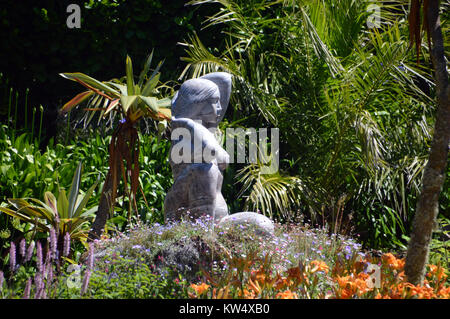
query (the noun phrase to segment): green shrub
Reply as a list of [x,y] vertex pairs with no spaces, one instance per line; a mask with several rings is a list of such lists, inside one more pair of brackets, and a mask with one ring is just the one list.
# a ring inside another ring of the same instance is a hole
[[89,298],[104,299],[117,298],[121,299],[128,298],[156,298],[160,299],[183,298],[187,298],[187,283],[181,276],[177,277],[169,268],[164,276],[154,271],[145,263],[143,258],[126,258],[115,255],[107,258],[100,263],[96,264],[97,270],[92,273],[87,291],[82,298]]

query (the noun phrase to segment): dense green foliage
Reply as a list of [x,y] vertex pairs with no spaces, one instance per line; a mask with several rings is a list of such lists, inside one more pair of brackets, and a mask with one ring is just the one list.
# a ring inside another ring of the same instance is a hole
[[[32,143],[30,134],[23,133],[14,140],[10,139],[15,131],[4,125],[0,127],[0,202],[2,206],[7,206],[7,198],[34,198],[42,200],[46,191],[58,194],[58,185],[68,191],[72,181],[73,175],[79,161],[83,162],[83,173],[81,177],[80,190],[87,190],[95,183],[99,175],[101,183],[94,191],[86,206],[88,209],[98,205],[102,184],[108,168],[107,153],[110,137],[104,137],[91,131],[87,134],[78,134],[67,146],[62,142],[51,142],[44,152],[40,151],[36,142]],[[172,178],[167,156],[169,143],[163,139],[159,141],[155,136],[141,134],[141,150],[139,160],[141,171],[139,182],[145,197],[139,191],[137,199],[139,218],[149,222],[163,222],[163,206],[165,195],[172,182]],[[21,223],[2,213],[0,217],[0,251],[5,253],[11,240],[16,241],[25,235],[29,240],[33,236],[32,227],[27,223]],[[128,202],[120,197],[109,228],[123,230],[127,223]]]
[[[275,2],[234,0],[220,2],[223,8],[206,21],[211,25],[224,25],[228,36],[226,48],[217,55],[203,46],[200,37],[191,37],[185,61],[189,63],[184,74],[195,77],[204,73],[219,70],[231,72],[235,77],[234,95],[232,99],[233,110],[228,114],[229,126],[260,127],[279,127],[280,133],[282,172],[272,178],[264,177],[257,168],[243,167],[244,177],[241,181],[248,194],[248,205],[259,208],[263,202],[272,202],[273,206],[291,207],[291,217],[278,209],[279,218],[293,218],[298,210],[314,222],[330,224],[332,230],[353,231],[360,233],[365,243],[373,247],[403,247],[410,227],[431,138],[434,110],[434,91],[428,57],[419,66],[409,47],[406,2],[401,0],[382,5],[379,28],[370,28],[367,23],[370,13],[367,9],[368,1],[310,2],[288,1]],[[441,215],[449,217],[449,181],[447,180],[442,196]],[[191,1],[195,4],[213,3],[215,1]],[[265,214],[272,214],[272,210],[266,205]]]

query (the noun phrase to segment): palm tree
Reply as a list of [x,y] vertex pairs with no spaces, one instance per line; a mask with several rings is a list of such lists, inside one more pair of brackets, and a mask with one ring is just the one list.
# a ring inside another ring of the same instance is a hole
[[[418,201],[406,258],[405,273],[409,282],[416,285],[423,282],[432,234],[439,208],[438,199],[444,183],[447,164],[450,139],[450,92],[444,46],[439,14],[439,0],[429,0],[423,2],[424,25],[429,37],[428,41],[435,73],[437,104],[437,109],[433,140],[431,146],[428,161],[423,176],[421,193]],[[418,0],[411,0],[410,21],[411,42],[415,42],[419,54],[421,40],[420,29],[420,14],[422,2]]]
[[[251,126],[274,126],[280,129],[280,157],[294,163],[289,167],[281,167],[297,178],[283,178],[286,174],[270,177],[259,174],[254,164],[243,169],[240,182],[248,191],[247,206],[262,207],[260,194],[270,195],[281,216],[287,213],[278,207],[285,187],[294,191],[286,194],[291,203],[312,215],[328,215],[331,220],[337,220],[335,214],[345,205],[345,212],[356,211],[360,229],[376,225],[373,241],[380,245],[387,236],[396,241],[398,229],[405,234],[412,200],[404,194],[411,193],[413,199],[426,161],[424,150],[431,128],[427,122],[432,110],[428,107],[430,100],[414,82],[414,78],[427,80],[425,71],[415,67],[410,55],[406,24],[402,24],[404,0],[393,1],[383,14],[382,26],[378,29],[370,29],[366,27],[368,1],[345,0],[336,2],[317,0],[306,1],[290,0],[269,2],[260,0],[244,1],[220,1],[222,10],[207,20],[208,25],[221,23],[226,26],[227,48],[218,55],[211,53],[195,35],[191,37],[186,49],[188,65],[183,75],[199,76],[206,72],[221,70],[233,73],[235,82],[232,103],[236,112],[230,114],[234,122]],[[202,4],[215,1],[196,0],[191,3]],[[270,215],[275,212],[266,204],[266,213]],[[393,221],[383,221],[388,213]],[[277,185],[268,183],[272,179]]]
[[[115,79],[110,81],[102,82],[81,73],[63,73],[61,76],[79,83],[88,89],[88,91],[80,93],[64,105],[60,111],[68,112],[90,97],[92,98],[84,109],[91,114],[88,119],[92,119],[94,112],[100,112],[100,118],[113,115],[120,118],[118,125],[113,133],[109,148],[109,168],[103,188],[97,213],[89,235],[89,240],[98,239],[102,233],[108,218],[114,209],[119,183],[122,177],[124,185],[124,192],[129,199],[128,221],[131,222],[132,211],[137,209],[136,196],[139,186],[139,138],[137,130],[137,125],[142,118],[149,117],[161,123],[166,123],[171,120],[170,102],[170,98],[157,98],[160,93],[158,89],[164,85],[159,85],[161,61],[149,76],[153,53],[152,51],[147,60],[136,84],[131,60],[127,55],[126,62],[126,75],[122,81]],[[128,190],[128,180],[130,185]]]

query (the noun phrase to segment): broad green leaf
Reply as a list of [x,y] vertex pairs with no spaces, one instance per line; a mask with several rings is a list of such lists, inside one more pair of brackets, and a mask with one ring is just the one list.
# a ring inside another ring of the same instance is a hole
[[162,107],[169,108],[171,107],[171,99],[169,98],[162,98],[164,99],[159,99],[157,102],[158,107]]
[[92,195],[93,191],[94,191],[98,184],[100,179],[100,176],[99,176],[96,181],[89,189],[85,194],[83,197],[82,201],[80,203],[76,208],[75,212],[73,216],[76,217],[80,216],[82,212],[88,201]]
[[148,80],[144,87],[142,91],[142,95],[144,96],[148,96],[152,95],[153,90],[155,89],[159,81],[160,76],[160,72],[153,77]]
[[115,87],[120,90],[120,94],[125,95],[127,95],[127,86],[122,84],[120,84],[113,82],[105,82],[108,83],[110,85],[111,85]]
[[0,207],[0,211],[5,213],[13,217],[16,217],[22,220],[26,221],[28,222],[33,220],[28,216],[18,212],[5,207]]
[[95,214],[98,210],[98,205],[95,206],[89,209],[81,214],[80,213],[80,218],[81,216],[84,217],[90,217],[91,215],[95,215]]
[[51,209],[44,207],[34,207],[35,211],[39,212],[41,218],[47,220],[49,223],[54,224],[56,223],[55,215]]
[[78,194],[81,180],[81,176],[82,162],[80,161],[74,174],[71,186],[69,190],[69,194],[68,203],[69,203],[68,210],[68,216],[70,219],[73,215]]
[[150,77],[149,78],[150,80],[158,74],[160,69],[162,66],[164,62],[164,60],[162,61],[160,61],[158,65],[152,73]]
[[141,89],[136,83],[135,85],[134,94],[136,95],[140,95],[141,91]]
[[139,97],[146,105],[150,107],[153,112],[158,112],[158,108],[157,99],[156,97],[152,97],[144,96],[140,95]]
[[68,202],[68,200],[64,189],[60,189],[59,194],[57,201],[57,206],[59,214],[61,219],[70,217],[68,215],[69,200]]
[[85,74],[81,73],[61,73],[59,74],[65,78],[76,81],[81,81],[83,85],[86,84],[91,87],[109,94],[110,95],[117,98],[119,97],[119,93],[117,91],[106,84],[95,79]]
[[140,88],[143,84],[145,79],[145,76],[148,72],[149,71],[153,56],[154,49],[152,51],[148,57],[145,64],[143,69],[140,75],[138,85]]
[[23,199],[19,198],[12,198],[8,199],[8,202],[13,205],[16,209],[22,209],[20,208],[31,206],[28,202]]
[[47,230],[48,232],[48,227],[40,222],[28,216],[17,211],[14,211],[5,207],[0,207],[0,211],[1,211],[13,217],[15,217],[27,222],[34,224],[42,230]]
[[120,99],[121,99],[121,104],[123,109],[126,114],[127,112],[130,107],[136,100],[137,96],[135,95],[130,96],[126,96],[122,95]]
[[127,88],[127,92],[128,96],[136,95],[135,94],[135,87],[133,71],[132,63],[131,59],[127,54],[126,63],[126,72]]

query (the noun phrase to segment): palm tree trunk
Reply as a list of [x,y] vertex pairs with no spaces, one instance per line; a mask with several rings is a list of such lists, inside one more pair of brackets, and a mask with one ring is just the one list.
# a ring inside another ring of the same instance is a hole
[[409,282],[415,285],[421,284],[424,278],[425,271],[433,229],[437,218],[439,207],[439,196],[445,180],[445,175],[448,158],[449,145],[450,139],[450,109],[448,75],[444,52],[444,45],[439,16],[439,0],[429,0],[426,14],[429,27],[429,34],[431,37],[433,45],[431,49],[431,55],[435,72],[435,79],[437,95],[437,109],[433,140],[431,146],[428,162],[424,170],[422,191],[419,197],[414,218],[412,231],[406,258],[405,273]]

